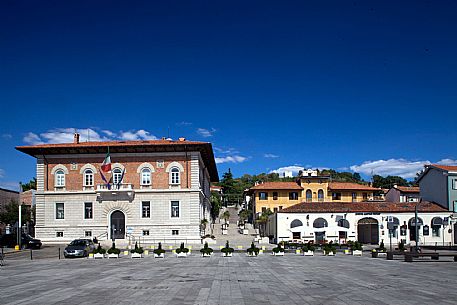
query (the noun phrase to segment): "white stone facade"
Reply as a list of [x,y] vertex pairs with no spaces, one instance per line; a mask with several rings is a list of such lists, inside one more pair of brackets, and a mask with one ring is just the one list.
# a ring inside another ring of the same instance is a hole
[[[283,213],[279,212],[271,216],[267,226],[267,230],[266,235],[271,235],[275,238],[276,242],[283,241],[290,241],[294,240],[304,242],[318,242],[317,235],[324,235],[325,240],[342,243],[348,240],[356,241],[361,239],[358,228],[359,224],[363,223],[368,218],[378,230],[377,235],[374,228],[373,240],[379,243],[383,240],[386,247],[389,245],[390,241],[387,223],[390,217],[396,217],[399,221],[399,226],[396,227],[396,232],[392,238],[392,244],[396,245],[402,240],[408,245],[412,240],[411,232],[415,229],[409,225],[409,221],[415,217],[414,212],[391,213],[356,213],[352,212],[346,213]],[[423,224],[419,226],[419,245],[453,245],[453,230],[455,220],[452,220],[450,213],[442,212],[422,212],[417,215],[422,221]],[[432,227],[432,218],[437,217],[448,220],[447,224],[441,226],[433,232]],[[327,223],[328,227],[316,228],[313,226],[317,218],[325,219]],[[349,228],[345,228],[338,225],[337,219],[346,219],[349,224]],[[301,222],[302,226],[295,226],[291,224],[294,220]],[[346,238],[341,238],[340,232],[346,232]],[[401,232],[401,226],[406,226],[406,231]],[[428,226],[428,236],[426,230],[424,232],[424,226]]]

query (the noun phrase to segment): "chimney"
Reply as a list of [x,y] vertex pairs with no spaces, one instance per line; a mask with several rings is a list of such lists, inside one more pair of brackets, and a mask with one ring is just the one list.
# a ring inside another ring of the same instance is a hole
[[80,140],[80,135],[79,133],[75,133],[74,136],[74,144],[79,144]]
[[186,139],[184,137],[180,137],[179,140],[179,142],[184,142]]

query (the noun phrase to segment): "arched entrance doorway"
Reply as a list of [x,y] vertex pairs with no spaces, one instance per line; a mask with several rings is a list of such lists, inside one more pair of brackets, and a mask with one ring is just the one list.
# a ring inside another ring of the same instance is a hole
[[[410,232],[410,241],[415,241],[416,239],[416,222],[415,217],[410,218],[408,225]],[[417,217],[418,234],[420,229],[423,225],[423,221],[421,218]],[[419,235],[420,237],[420,234]]]
[[379,244],[379,229],[378,222],[377,220],[373,218],[367,217],[368,218],[363,218],[358,221],[358,241],[365,244]]
[[111,215],[110,224],[111,234],[111,238],[120,239],[125,239],[125,217],[124,213],[118,210],[114,211]]

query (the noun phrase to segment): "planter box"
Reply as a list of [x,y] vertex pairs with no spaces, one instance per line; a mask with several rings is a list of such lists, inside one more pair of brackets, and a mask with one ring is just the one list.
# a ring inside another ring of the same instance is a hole
[[387,257],[387,252],[378,252],[378,257]]
[[242,232],[243,235],[248,235],[249,234],[249,230],[247,229],[243,229]]
[[232,254],[232,252],[228,253],[222,253],[222,256],[225,257],[232,257],[233,252]]
[[273,255],[276,256],[284,256],[284,252],[279,252],[277,253],[273,252]]
[[154,258],[164,258],[165,257],[165,253],[162,253],[158,255],[159,254],[154,253]]
[[119,254],[108,254],[108,259],[115,258],[119,258]]
[[176,257],[187,257],[187,253],[181,252],[180,253],[176,253]]
[[143,258],[143,255],[139,253],[134,252],[136,253],[131,253],[131,257],[132,259],[135,258]]
[[97,253],[93,255],[94,259],[103,259],[104,258],[104,254]]
[[362,256],[362,250],[353,250],[352,253],[353,256]]
[[222,231],[222,235],[227,235],[228,234],[228,230],[227,229],[223,229]]
[[330,252],[324,255],[328,256],[335,256],[335,252]]
[[305,253],[304,251],[304,256],[314,256],[314,251],[306,251]]
[[202,254],[202,257],[211,257],[212,254]]

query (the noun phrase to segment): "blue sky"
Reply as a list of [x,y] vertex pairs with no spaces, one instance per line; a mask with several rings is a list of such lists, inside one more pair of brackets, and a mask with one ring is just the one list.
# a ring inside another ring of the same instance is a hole
[[84,135],[90,129],[92,139],[131,139],[170,136],[213,142],[220,175],[230,167],[236,176],[270,171],[285,167],[314,167],[356,170],[366,176],[371,173],[396,174],[409,178],[427,162],[456,164],[457,154],[457,4],[453,1],[368,2],[354,1],[109,1],[2,1],[0,5],[0,95],[2,110],[0,125],[0,187],[14,188],[18,181],[26,181],[35,175],[34,159],[13,150],[17,145],[70,140],[75,127]]

